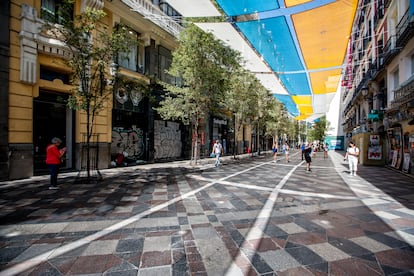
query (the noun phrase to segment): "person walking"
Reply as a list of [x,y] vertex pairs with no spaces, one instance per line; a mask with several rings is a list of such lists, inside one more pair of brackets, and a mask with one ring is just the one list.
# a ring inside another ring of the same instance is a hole
[[301,156],[302,162],[304,160],[305,146],[306,143],[302,143],[301,148]]
[[220,164],[221,166],[220,156],[223,152],[223,148],[219,140],[216,140],[215,145],[214,143],[212,153],[215,154],[216,159],[215,164],[215,165],[217,168]]
[[47,164],[50,174],[50,184],[49,189],[54,190],[54,189],[58,189],[57,184],[57,180],[59,172],[59,168],[61,163],[61,159],[65,153],[66,152],[66,148],[59,149],[60,144],[61,146],[62,140],[56,137],[55,137],[51,140],[51,144],[47,146],[46,151],[46,158],[45,163]]
[[286,163],[287,163],[291,162],[289,160],[289,152],[290,148],[288,143],[286,141],[285,144],[285,149],[284,151],[285,155],[285,159]]
[[278,143],[274,142],[272,147],[273,157],[273,161],[276,162],[277,162],[277,153],[278,149],[277,144]]
[[328,158],[328,151],[329,147],[328,149],[328,143],[325,143],[323,146],[324,155],[324,159]]
[[306,141],[304,151],[304,155],[306,163],[306,171],[309,172],[311,171],[310,165],[311,163],[312,147],[312,144],[310,144],[307,142]]
[[354,142],[350,140],[349,145],[349,146],[344,157],[344,161],[348,159],[350,174],[352,176],[356,176],[357,174],[358,167],[356,166],[358,165],[359,149],[356,147]]

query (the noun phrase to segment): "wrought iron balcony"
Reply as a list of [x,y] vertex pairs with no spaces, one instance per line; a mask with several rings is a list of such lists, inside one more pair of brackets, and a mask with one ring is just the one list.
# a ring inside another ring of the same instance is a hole
[[404,47],[408,42],[414,35],[414,22],[411,21],[413,17],[409,15],[409,9],[407,9],[407,10],[398,24],[396,28],[397,37],[397,41],[396,42],[397,47]]
[[413,101],[414,99],[414,76],[411,77],[411,78],[402,84],[399,88],[394,91],[394,98],[391,102],[391,108],[393,109],[398,108],[405,107],[407,103]]
[[401,49],[401,47],[397,47],[396,44],[396,36],[394,35],[389,38],[383,49],[383,53],[381,56],[383,59],[384,65],[389,64],[390,61],[391,63],[392,58],[396,56],[399,52]]

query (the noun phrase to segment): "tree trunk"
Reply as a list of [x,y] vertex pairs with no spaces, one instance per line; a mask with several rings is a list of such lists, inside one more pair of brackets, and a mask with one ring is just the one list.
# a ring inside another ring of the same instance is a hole
[[86,159],[87,164],[86,168],[87,172],[87,179],[90,180],[90,139],[91,135],[90,124],[90,114],[89,105],[86,111],[87,115],[87,127],[86,152]]
[[193,151],[194,149],[193,156],[194,164],[197,165],[198,161],[198,128],[199,124],[198,121],[198,117],[194,125],[194,134],[195,138],[193,142]]
[[237,139],[236,141],[237,137],[236,122],[236,114],[233,115],[234,121],[234,133],[233,150],[233,158],[236,159],[236,155],[238,154]]

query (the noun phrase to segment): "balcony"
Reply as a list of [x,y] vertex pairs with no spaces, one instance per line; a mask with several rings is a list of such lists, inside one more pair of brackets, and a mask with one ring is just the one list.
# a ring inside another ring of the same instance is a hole
[[412,22],[412,16],[409,16],[409,9],[407,9],[407,10],[402,18],[398,24],[396,28],[397,38],[396,43],[397,47],[404,47],[413,36],[414,34],[414,22]]
[[383,53],[381,56],[383,59],[384,65],[385,65],[389,64],[394,57],[398,54],[401,49],[401,47],[397,47],[396,44],[396,36],[394,35],[389,38],[383,49]]
[[120,0],[125,4],[131,8],[134,11],[143,15],[147,19],[151,21],[165,30],[176,37],[178,37],[178,35],[183,28],[183,27],[176,22],[170,17],[161,11],[157,6],[153,5],[150,0]]
[[391,102],[391,109],[400,109],[403,107],[408,107],[408,103],[414,101],[414,76],[412,76],[412,77],[402,84],[399,88],[394,91],[394,98]]

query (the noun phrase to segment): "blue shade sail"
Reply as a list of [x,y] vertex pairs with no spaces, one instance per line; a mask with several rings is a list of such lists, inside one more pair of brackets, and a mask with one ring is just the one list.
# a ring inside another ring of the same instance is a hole
[[273,94],[275,98],[285,105],[285,106],[289,113],[290,113],[294,116],[298,116],[300,114],[298,109],[297,108],[296,104],[295,104],[290,95],[285,95]]
[[274,72],[297,71],[304,70],[304,68],[298,53],[285,17],[277,17],[268,19],[255,21],[251,21],[236,23],[236,25],[256,50],[264,58]]
[[289,95],[290,94],[294,96],[301,96],[310,95],[312,94],[309,86],[307,74],[305,73],[293,73],[289,74],[280,74],[279,77],[287,91],[289,91]]
[[311,95],[311,91],[309,84],[307,73],[286,73],[289,72],[304,72],[304,67],[298,52],[285,17],[278,17],[261,20],[236,23],[237,28],[241,31],[248,41],[263,58],[269,66],[276,74],[281,73],[279,77],[287,91],[292,95]]
[[223,10],[227,15],[232,16],[242,15],[255,13],[258,12],[262,12],[280,8],[278,0],[236,0],[238,1],[232,0],[215,0],[218,4]]

